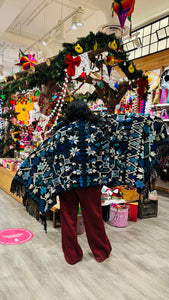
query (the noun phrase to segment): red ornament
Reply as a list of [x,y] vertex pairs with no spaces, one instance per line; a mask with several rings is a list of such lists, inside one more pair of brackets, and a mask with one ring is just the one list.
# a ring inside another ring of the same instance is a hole
[[79,66],[81,62],[81,60],[80,56],[78,56],[74,58],[70,55],[68,53],[66,57],[65,64],[69,65],[67,67],[67,72],[70,77],[75,75],[75,66]]
[[81,77],[84,78],[86,77],[86,73],[84,71],[81,73]]

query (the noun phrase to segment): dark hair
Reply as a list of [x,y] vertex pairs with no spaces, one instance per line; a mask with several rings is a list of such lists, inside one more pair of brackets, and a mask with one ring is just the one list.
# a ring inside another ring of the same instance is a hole
[[79,99],[75,99],[68,105],[67,109],[63,122],[64,125],[68,125],[70,123],[74,121],[81,120],[89,120],[95,123],[96,123],[99,121],[99,117],[92,112],[89,107],[84,101],[85,100]]

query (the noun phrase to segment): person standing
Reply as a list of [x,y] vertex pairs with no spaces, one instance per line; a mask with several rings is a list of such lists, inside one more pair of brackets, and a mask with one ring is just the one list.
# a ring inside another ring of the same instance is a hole
[[75,99],[69,104],[64,118],[57,128],[55,133],[41,144],[23,163],[14,178],[11,187],[11,192],[21,191],[23,194],[23,189],[39,205],[41,211],[45,211],[55,205],[54,200],[59,194],[60,202],[60,212],[62,243],[62,247],[65,259],[70,264],[74,264],[81,260],[83,256],[83,252],[78,242],[77,233],[77,219],[79,204],[80,204],[88,242],[92,252],[97,262],[102,262],[109,257],[112,249],[110,242],[106,234],[104,223],[102,216],[101,197],[101,188],[103,184],[103,178],[102,178],[104,167],[106,163],[105,158],[108,159],[106,151],[106,142],[101,126],[101,119],[93,113],[84,101]]

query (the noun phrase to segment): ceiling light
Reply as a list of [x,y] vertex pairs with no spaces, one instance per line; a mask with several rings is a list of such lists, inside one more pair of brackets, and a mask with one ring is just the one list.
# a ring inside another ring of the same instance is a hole
[[76,30],[77,28],[76,23],[74,22],[72,22],[72,30]]
[[78,29],[76,28],[79,27],[83,26],[82,18],[83,14],[83,13],[84,12],[80,11],[79,12],[74,15],[73,14],[72,21],[72,29],[74,30]]
[[77,24],[77,26],[80,26],[78,27],[83,26],[83,23],[80,21],[79,21],[75,24]]
[[84,13],[82,9],[76,14],[76,20],[77,26],[83,26],[83,15]]
[[45,47],[47,45],[45,41],[43,40],[42,39],[42,43]]

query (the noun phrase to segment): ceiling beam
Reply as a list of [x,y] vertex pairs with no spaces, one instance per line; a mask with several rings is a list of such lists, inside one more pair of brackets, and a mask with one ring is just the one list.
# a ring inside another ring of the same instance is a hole
[[29,2],[29,0],[19,1],[21,0],[6,0],[0,2],[0,36],[6,31],[11,24],[16,18],[17,16]]

